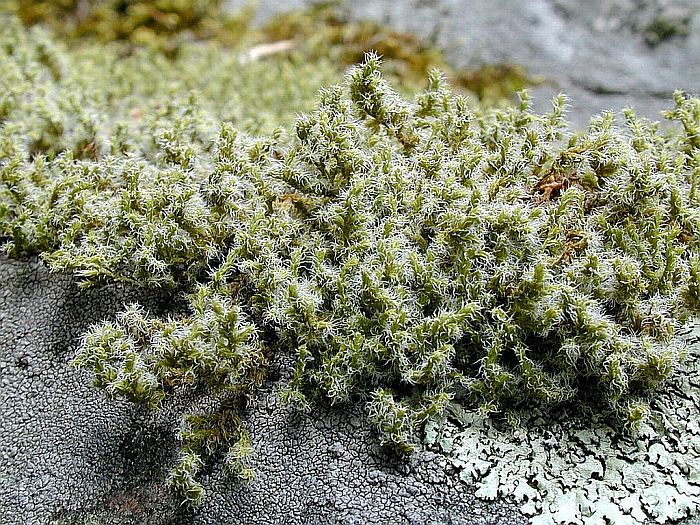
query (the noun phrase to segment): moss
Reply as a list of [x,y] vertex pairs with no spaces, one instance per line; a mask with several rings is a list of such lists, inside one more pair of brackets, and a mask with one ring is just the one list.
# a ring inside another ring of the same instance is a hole
[[104,42],[123,40],[139,45],[149,45],[171,53],[175,52],[184,39],[214,39],[229,45],[237,44],[248,28],[252,9],[245,9],[233,14],[224,9],[221,0],[151,0],[147,1],[129,0],[110,0],[106,1],[82,0],[39,1],[35,0],[11,0],[9,7],[26,25],[47,24],[63,38],[91,37]]
[[514,94],[542,82],[542,78],[530,77],[522,66],[515,64],[502,64],[498,65],[485,65],[479,68],[455,71],[453,81],[457,85],[475,94],[482,103],[492,105],[512,98]]
[[319,3],[305,10],[290,11],[276,16],[259,28],[251,26],[253,4],[236,12],[226,10],[220,0],[200,0],[196,2],[166,1],[162,0],[97,2],[92,0],[64,0],[57,2],[30,0],[12,0],[5,10],[16,13],[25,25],[45,24],[67,41],[89,37],[104,42],[119,40],[138,46],[152,47],[174,56],[186,42],[208,40],[230,47],[256,46],[258,50],[288,40],[290,44],[272,52],[282,52],[295,63],[311,62],[336,64],[341,70],[359,62],[368,51],[375,51],[384,59],[384,75],[397,84],[402,93],[409,94],[424,87],[430,67],[438,67],[450,77],[454,87],[474,94],[481,103],[497,104],[512,100],[515,93],[542,81],[528,75],[522,66],[511,64],[487,65],[477,68],[452,68],[443,53],[433,44],[410,33],[398,31],[380,23],[364,20],[351,20],[342,15],[337,2]]
[[[86,287],[114,280],[187,292],[188,312],[159,319],[136,305],[85,333],[76,360],[108,394],[159,409],[179,394],[215,396],[219,409],[183,417],[180,458],[171,477],[173,487],[186,502],[198,503],[204,495],[198,477],[202,465],[221,454],[242,478],[251,476],[244,458],[251,449],[239,407],[258,390],[272,351],[291,354],[296,360],[285,398],[304,410],[319,396],[333,403],[363,402],[383,442],[408,452],[418,444],[421,426],[455,401],[488,412],[515,414],[517,410],[588,406],[617,418],[617,428],[641,429],[666,381],[683,363],[685,352],[679,333],[699,312],[700,219],[698,199],[700,100],[677,92],[667,118],[680,124],[672,134],[626,110],[621,128],[610,113],[593,118],[586,132],[571,133],[565,119],[565,97],[556,97],[550,114],[533,114],[525,92],[516,107],[475,110],[463,95],[452,92],[441,73],[430,70],[426,88],[408,100],[382,76],[375,53],[348,71],[342,82],[322,89],[312,105],[309,92],[336,71],[321,59],[310,70],[296,60],[242,61],[215,42],[183,44],[175,57],[117,42],[80,49],[57,44],[51,34],[8,17],[0,52],[3,71],[0,105],[0,234],[13,254],[38,253],[56,271],[74,271]],[[288,123],[295,108],[307,109],[291,124],[275,130],[272,123]],[[301,85],[284,82],[283,74],[305,78]],[[272,107],[261,93],[275,95]]]
[[430,447],[447,457],[463,481],[477,484],[476,496],[486,499],[504,498],[518,505],[531,522],[554,525],[569,523],[609,523],[634,525],[640,523],[673,523],[696,514],[700,509],[700,436],[696,416],[700,399],[698,388],[698,335],[696,326],[690,340],[692,344],[684,371],[671,378],[667,387],[655,394],[650,407],[637,407],[646,414],[635,433],[621,433],[606,413],[592,407],[585,411],[578,407],[545,413],[537,409],[516,411],[510,425],[465,406],[451,404],[444,415],[431,419],[426,425],[426,441]]
[[643,29],[643,33],[645,41],[650,47],[654,47],[672,38],[685,37],[689,35],[690,30],[691,16],[681,17],[671,17],[660,15],[655,18]]
[[304,11],[291,12],[278,15],[264,25],[261,30],[265,37],[272,40],[291,39],[297,41],[300,53],[316,57],[327,57],[347,67],[360,61],[366,52],[373,50],[383,57],[385,73],[411,91],[424,83],[428,69],[432,66],[446,66],[446,62],[442,54],[438,49],[409,33],[401,32],[371,21],[351,21],[344,18],[332,4],[321,4],[317,7]]

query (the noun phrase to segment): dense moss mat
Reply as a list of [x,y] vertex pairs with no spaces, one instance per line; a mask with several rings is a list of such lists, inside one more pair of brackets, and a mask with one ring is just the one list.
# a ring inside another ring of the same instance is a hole
[[700,174],[700,101],[679,92],[666,116],[680,126],[668,132],[626,110],[618,125],[612,113],[594,117],[585,133],[567,129],[564,96],[555,99],[551,114],[532,114],[525,92],[516,107],[480,110],[450,90],[442,74],[430,69],[426,88],[412,99],[403,98],[382,76],[378,57],[370,53],[337,84],[315,91],[338,73],[328,56],[305,61],[286,56],[260,61],[243,52],[232,52],[216,40],[183,42],[172,56],[127,42],[73,46],[60,44],[43,28],[26,29],[17,18],[5,16],[0,55],[0,233],[12,255],[39,253],[54,271],[74,271],[86,286],[117,280],[145,287],[164,287],[185,294],[188,313],[157,318],[136,304],[85,334],[75,364],[94,371],[95,384],[107,392],[156,409],[180,394],[215,396],[219,411],[183,415],[180,458],[172,473],[172,486],[185,501],[196,504],[204,495],[197,477],[205,462],[222,455],[232,471],[247,479],[251,441],[238,410],[264,379],[271,352],[290,352],[297,361],[284,399],[304,411],[321,397],[333,403],[362,402],[383,442],[406,452],[416,446],[422,427],[455,402],[514,417],[518,410],[585,406],[614,420],[617,429],[640,430],[653,411],[650,405],[687,352],[678,334],[700,311],[698,181]]

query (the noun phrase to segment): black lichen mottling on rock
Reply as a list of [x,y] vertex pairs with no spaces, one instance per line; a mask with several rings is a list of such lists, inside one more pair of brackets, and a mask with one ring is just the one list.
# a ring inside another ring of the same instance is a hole
[[[23,262],[11,261],[3,256],[0,266],[2,289],[0,300],[0,411],[1,415],[0,434],[0,520],[3,524],[30,523],[46,523],[60,515],[80,512],[92,506],[108,508],[118,490],[131,490],[134,483],[151,483],[164,473],[163,464],[171,453],[172,433],[163,435],[148,417],[126,403],[107,403],[101,395],[89,386],[89,380],[70,365],[80,335],[89,325],[114,314],[125,300],[140,299],[161,312],[172,301],[160,293],[130,290],[118,284],[87,292],[80,291],[71,277],[52,274],[38,261]],[[143,448],[144,441],[150,444],[148,449]]]

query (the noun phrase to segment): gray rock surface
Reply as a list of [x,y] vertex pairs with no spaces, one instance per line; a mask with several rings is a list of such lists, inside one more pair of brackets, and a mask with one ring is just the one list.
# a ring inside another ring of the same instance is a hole
[[[532,91],[536,110],[545,111],[552,97],[561,91],[568,95],[571,103],[570,118],[579,127],[585,126],[591,114],[634,106],[640,115],[654,119],[660,119],[659,111],[670,107],[672,90],[679,89],[694,93],[700,92],[700,2],[693,0],[493,0],[354,0],[341,4],[351,17],[378,20],[400,29],[413,32],[431,40],[446,51],[449,59],[456,66],[477,67],[484,64],[513,63],[523,65],[531,75],[543,77],[545,82]],[[260,0],[259,20],[283,10],[313,4],[313,0]],[[241,0],[230,0],[233,9],[245,3]]]
[[[111,286],[82,293],[69,277],[51,274],[38,262],[7,261],[4,257],[0,263],[0,456],[0,524],[48,524],[65,513],[80,512],[89,507],[111,507],[114,495],[130,490],[136,484],[159,479],[173,445],[164,437],[172,434],[147,423],[147,418],[125,403],[105,401],[101,393],[91,388],[89,377],[76,371],[69,364],[80,335],[89,325],[114,314],[125,301],[141,300],[157,309],[158,298],[140,296],[119,286]],[[135,452],[147,441],[151,446],[138,459]]]

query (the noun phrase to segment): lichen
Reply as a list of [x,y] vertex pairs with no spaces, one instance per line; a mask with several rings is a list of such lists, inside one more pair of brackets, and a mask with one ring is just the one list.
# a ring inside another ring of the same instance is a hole
[[596,412],[591,406],[584,413],[578,407],[546,414],[539,410],[519,411],[510,416],[517,421],[513,426],[461,405],[451,405],[445,414],[426,424],[426,443],[448,457],[464,482],[477,484],[477,496],[486,499],[505,498],[518,504],[535,525],[583,524],[590,525],[604,524],[667,523],[694,515],[700,510],[700,429],[697,423],[697,415],[700,408],[700,367],[698,363],[698,328],[689,337],[692,347],[683,374],[674,377],[663,391],[651,401],[650,416],[633,435],[622,433],[606,414]]

